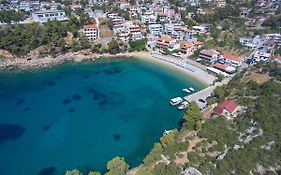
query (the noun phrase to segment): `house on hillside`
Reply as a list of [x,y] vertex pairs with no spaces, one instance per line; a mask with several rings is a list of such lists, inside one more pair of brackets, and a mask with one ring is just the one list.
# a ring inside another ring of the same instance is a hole
[[93,41],[99,39],[99,31],[98,27],[94,24],[90,24],[92,25],[84,25],[83,28],[83,34],[87,37],[89,41]]
[[213,114],[218,115],[222,115],[228,118],[228,119],[233,118],[237,116],[238,112],[241,108],[234,100],[227,100],[225,101],[217,106],[217,107],[214,108],[213,113]]
[[241,65],[244,60],[244,58],[240,56],[237,56],[229,54],[224,54],[223,53],[222,58],[225,64],[228,64],[233,67],[237,67],[241,66]]
[[157,39],[156,46],[157,47],[160,49],[169,49],[167,50],[171,51],[175,50],[180,49],[180,44],[176,42],[178,41],[176,39],[169,36],[163,36],[161,37],[160,37]]
[[193,43],[187,42],[183,42],[185,43],[181,43],[180,46],[180,51],[181,53],[187,55],[185,56],[189,56],[192,55],[194,50],[194,46]]
[[46,22],[50,20],[64,21],[68,20],[68,18],[65,13],[64,11],[60,10],[47,10],[45,11],[40,11],[34,12],[32,13],[32,17],[34,21],[42,23]]
[[202,60],[207,61],[211,63],[212,63],[216,62],[218,58],[220,53],[213,49],[205,49],[201,51],[198,57],[197,61],[201,61]]

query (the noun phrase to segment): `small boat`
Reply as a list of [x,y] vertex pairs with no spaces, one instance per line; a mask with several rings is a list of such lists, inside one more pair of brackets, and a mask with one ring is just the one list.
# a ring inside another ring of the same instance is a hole
[[164,135],[166,135],[170,133],[171,132],[173,131],[171,130],[166,131],[168,130],[164,130],[163,136]]
[[184,92],[189,93],[191,92],[189,89],[185,88],[181,90]]
[[179,104],[184,100],[180,97],[174,97],[176,98],[172,98],[170,101],[170,104],[174,106]]
[[188,107],[189,103],[190,102],[185,101],[184,100],[178,108],[180,110],[186,109]]
[[195,88],[190,87],[190,88],[187,89],[190,90],[192,92],[196,91],[193,89]]

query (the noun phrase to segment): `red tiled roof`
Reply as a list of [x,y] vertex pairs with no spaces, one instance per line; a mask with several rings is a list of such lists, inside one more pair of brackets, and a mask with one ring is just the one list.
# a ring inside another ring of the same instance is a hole
[[266,40],[264,44],[274,46],[276,45],[276,41],[274,40]]
[[193,44],[198,45],[203,45],[205,43],[198,41],[197,41]]
[[232,113],[237,109],[239,105],[233,100],[227,100],[217,106],[214,110],[214,113],[219,115],[223,114],[223,111],[224,109],[231,113]]
[[243,61],[243,58],[242,57],[229,54],[223,54],[223,57],[226,59],[239,62]]
[[83,26],[84,30],[86,27],[87,29],[90,28],[96,28],[98,27],[94,24],[90,24],[92,25],[85,25]]
[[185,43],[181,44],[180,48],[181,46],[181,49],[187,49],[192,47],[192,44],[190,43]]
[[221,70],[225,70],[227,66],[223,64],[219,63],[215,63],[214,65],[213,63],[213,67]]
[[277,56],[273,59],[281,61],[281,55]]
[[157,41],[162,42],[170,42],[174,40],[175,40],[175,39],[169,36],[163,36],[157,39],[159,40]]

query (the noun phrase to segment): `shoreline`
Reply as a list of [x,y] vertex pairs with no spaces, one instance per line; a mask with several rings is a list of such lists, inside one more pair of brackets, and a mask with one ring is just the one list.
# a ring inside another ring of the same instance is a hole
[[178,71],[183,74],[184,74],[193,79],[198,81],[204,85],[209,86],[214,81],[215,77],[210,75],[205,71],[190,65],[195,71],[191,71],[179,66],[161,59],[157,58],[150,53],[145,51],[139,52],[133,52],[119,53],[115,55],[109,54],[99,54],[91,53],[89,54],[90,50],[84,50],[76,53],[70,52],[54,57],[34,58],[29,57],[10,59],[0,60],[0,70],[4,70],[23,69],[21,70],[35,69],[50,68],[57,65],[64,63],[73,61],[77,63],[82,62],[89,61],[93,61],[105,58],[116,58],[121,57],[136,58],[151,62],[153,63],[160,64],[174,71]]

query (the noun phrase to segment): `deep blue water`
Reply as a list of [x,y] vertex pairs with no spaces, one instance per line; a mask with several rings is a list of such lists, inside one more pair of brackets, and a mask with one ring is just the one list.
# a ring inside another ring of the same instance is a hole
[[118,155],[124,157],[131,167],[139,165],[155,143],[161,136],[164,130],[178,127],[180,119],[184,113],[169,105],[169,99],[179,95],[184,96],[180,89],[191,86],[198,90],[202,89],[203,85],[178,72],[161,65],[157,65],[138,59],[128,59],[103,60],[92,63],[64,64],[48,69],[33,71],[0,71],[0,175],[53,175],[62,174],[65,170],[77,168],[85,172],[91,169],[105,172],[107,161]]

